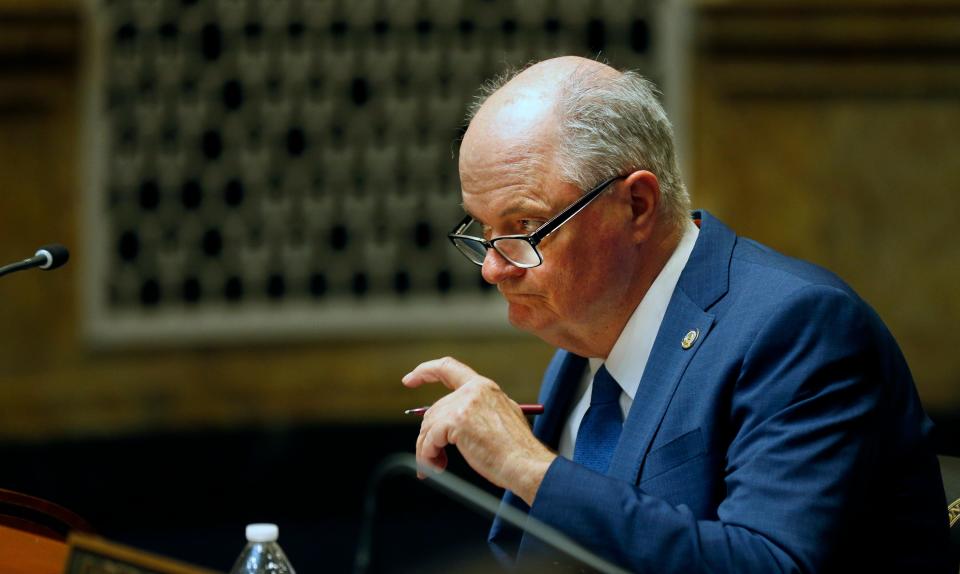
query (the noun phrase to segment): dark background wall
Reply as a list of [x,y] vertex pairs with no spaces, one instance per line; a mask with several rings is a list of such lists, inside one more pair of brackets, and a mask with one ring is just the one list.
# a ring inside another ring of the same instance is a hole
[[[409,451],[418,433],[416,425],[353,423],[264,428],[238,428],[216,431],[139,433],[109,438],[46,441],[33,444],[7,443],[0,447],[4,487],[55,501],[86,517],[100,534],[112,540],[222,571],[228,571],[244,545],[244,525],[265,520],[280,525],[281,545],[299,572],[344,572],[352,570],[362,524],[362,512],[369,496],[375,499],[372,549],[378,571],[443,571],[440,559],[487,559],[484,543],[490,517],[427,487],[408,474],[390,475],[372,490],[370,482],[379,463],[391,453]],[[460,457],[453,455],[450,470],[491,493],[496,491],[472,474]]]
[[[416,332],[367,337],[265,340],[254,344],[213,344],[97,351],[85,340],[80,283],[85,254],[76,248],[73,262],[53,274],[23,273],[0,282],[0,486],[47,498],[78,511],[110,538],[226,571],[241,548],[244,523],[263,520],[280,522],[283,544],[300,570],[348,570],[359,527],[364,488],[375,464],[391,452],[412,450],[418,425],[399,414],[407,407],[429,403],[440,391],[404,391],[398,379],[420,361],[451,353],[498,381],[519,401],[532,401],[551,349],[525,335],[433,336]],[[695,205],[710,209],[743,234],[830,267],[855,287],[883,316],[906,353],[928,412],[937,423],[940,452],[959,454],[960,356],[953,351],[951,328],[960,318],[960,249],[951,232],[960,184],[960,9],[953,2],[734,2],[696,3],[683,40],[688,70],[669,98],[679,103],[687,175]],[[0,261],[13,261],[52,239],[72,246],[83,245],[83,107],[87,38],[82,6],[65,0],[0,1]],[[392,493],[395,499],[434,508],[433,521],[397,503],[390,518],[397,532],[412,532],[411,522],[442,538],[456,511],[411,484]],[[457,528],[482,532],[482,519],[463,514]],[[454,471],[472,476],[458,460]]]

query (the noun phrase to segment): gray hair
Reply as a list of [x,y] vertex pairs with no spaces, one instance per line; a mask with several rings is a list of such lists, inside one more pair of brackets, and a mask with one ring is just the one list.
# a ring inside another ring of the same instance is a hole
[[[676,155],[671,124],[657,97],[658,93],[654,85],[636,72],[626,71],[614,78],[602,77],[598,73],[585,71],[572,74],[560,85],[556,105],[559,122],[559,144],[553,158],[560,171],[561,179],[586,191],[609,177],[648,169],[656,175],[660,184],[659,212],[678,225],[689,218],[690,198],[682,180]],[[468,111],[468,119],[472,120],[486,99],[523,70],[516,70],[504,74],[484,84]]]

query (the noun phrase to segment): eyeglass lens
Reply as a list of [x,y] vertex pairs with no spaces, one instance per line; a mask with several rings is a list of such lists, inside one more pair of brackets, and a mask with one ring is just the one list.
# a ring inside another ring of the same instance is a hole
[[469,240],[457,237],[454,240],[454,245],[469,259],[475,263],[482,264],[486,254],[486,247],[481,243],[477,241]]
[[[523,239],[503,238],[494,241],[494,247],[503,257],[513,264],[526,267],[535,266],[540,263],[540,258],[531,244]],[[482,265],[485,258],[487,249],[484,244],[479,241],[461,237],[455,237],[454,242],[455,246],[469,259],[477,264]]]
[[539,264],[540,260],[533,246],[525,240],[504,238],[495,242],[495,247],[506,259],[515,264],[525,266]]

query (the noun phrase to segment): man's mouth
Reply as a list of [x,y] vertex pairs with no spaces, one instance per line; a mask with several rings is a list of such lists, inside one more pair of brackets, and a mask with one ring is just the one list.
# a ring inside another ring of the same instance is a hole
[[530,293],[526,293],[510,291],[501,291],[501,295],[507,299],[511,298],[530,297],[535,296]]

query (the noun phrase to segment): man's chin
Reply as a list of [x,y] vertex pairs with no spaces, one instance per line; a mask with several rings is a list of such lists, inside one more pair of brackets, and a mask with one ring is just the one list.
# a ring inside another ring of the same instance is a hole
[[538,313],[535,309],[528,305],[513,301],[508,302],[508,318],[511,325],[518,329],[536,334],[547,326],[542,313]]

